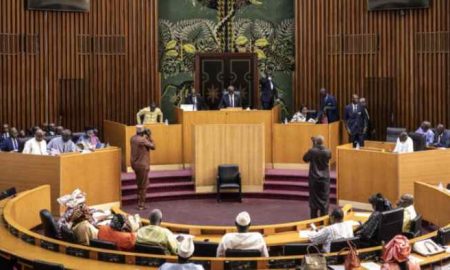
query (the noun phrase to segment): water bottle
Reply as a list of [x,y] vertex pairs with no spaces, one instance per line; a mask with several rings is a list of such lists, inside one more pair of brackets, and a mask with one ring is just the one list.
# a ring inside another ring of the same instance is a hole
[[288,124],[288,120],[286,116],[285,118],[284,120],[284,124],[288,125],[286,124]]
[[442,182],[439,182],[438,187],[439,190],[444,190],[444,187]]
[[356,144],[356,147],[355,147],[358,151],[360,149],[360,145],[358,141]]
[[169,125],[169,122],[167,118],[165,120],[165,125]]

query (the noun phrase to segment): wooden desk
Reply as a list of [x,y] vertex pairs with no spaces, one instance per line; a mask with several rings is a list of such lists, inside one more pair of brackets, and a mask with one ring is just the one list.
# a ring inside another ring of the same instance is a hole
[[219,164],[237,164],[241,175],[242,187],[243,192],[263,192],[265,161],[264,124],[249,124],[245,125],[239,124],[216,124],[212,125],[195,125],[194,160],[194,173],[196,192],[212,192],[216,190],[216,179]]
[[341,141],[341,122],[336,122],[329,124],[296,123],[282,124],[273,124],[273,159],[274,167],[284,166],[280,164],[299,164],[304,163],[302,159],[303,155],[312,147],[311,137],[319,135],[324,136],[325,144],[332,152],[332,158],[330,163],[335,163],[336,157],[336,149]]
[[183,144],[183,160],[185,164],[191,164],[193,161],[193,151],[194,125],[211,124],[264,124],[265,144],[265,163],[272,163],[272,129],[273,123],[279,122],[279,118],[280,110],[278,106],[270,111],[268,110],[253,110],[249,111],[245,110],[204,111],[186,112],[176,107],[177,122],[182,124],[182,130],[183,136],[182,140]]
[[[171,165],[181,167],[182,161],[182,154],[181,137],[182,133],[181,129],[181,125],[175,124],[171,125],[159,124],[153,124],[149,125],[145,125],[145,127],[150,129],[156,145],[156,150],[150,152],[150,161],[151,165]],[[122,149],[121,159],[123,171],[127,171],[130,167],[130,155],[131,151],[130,140],[136,133],[136,126],[128,126],[116,122],[105,120],[104,123],[104,132],[105,142],[107,142]]]
[[447,226],[450,222],[450,192],[446,190],[440,190],[437,186],[424,183],[420,182],[414,182],[414,196],[415,200],[414,204],[417,212],[422,215],[423,219],[436,225],[440,227]]
[[40,156],[24,154],[0,152],[0,165],[2,173],[0,175],[0,190],[15,186],[18,192],[28,190],[43,185],[47,184],[51,185],[51,206],[53,214],[59,214],[60,209],[56,199],[62,195],[70,193],[77,188],[80,189],[88,194],[87,199],[88,204],[95,205],[115,202],[120,203],[121,199],[120,180],[120,149],[114,147],[98,150],[92,153],[83,154],[77,153],[69,153],[58,156]]
[[357,202],[366,203],[369,196],[376,192],[380,192],[394,203],[404,193],[413,193],[414,189],[414,182],[419,181],[431,184],[437,184],[442,181],[444,183],[450,182],[450,166],[447,165],[450,158],[450,150],[433,150],[410,153],[400,154],[389,152],[395,145],[382,142],[367,142],[366,147],[358,150],[352,148],[350,144],[344,145],[338,147],[337,173],[338,182],[337,180],[338,199],[345,203]]

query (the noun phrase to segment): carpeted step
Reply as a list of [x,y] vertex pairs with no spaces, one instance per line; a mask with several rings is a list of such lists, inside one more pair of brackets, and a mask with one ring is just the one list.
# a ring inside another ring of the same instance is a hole
[[[285,198],[286,199],[307,200],[308,200],[309,196],[309,192],[307,191],[303,191],[283,190],[278,190],[274,189],[272,190],[266,190],[262,193],[266,198],[281,199]],[[336,198],[336,194],[330,193],[330,200],[334,202]]]
[[[151,171],[149,174],[149,183],[162,183],[185,182],[192,182],[192,174],[191,170],[181,170],[177,171]],[[122,186],[134,185],[136,184],[135,177],[135,173],[122,173],[122,177],[121,180]]]
[[[277,190],[292,190],[305,191],[309,191],[309,185],[307,181],[281,181],[265,180],[264,185],[264,191],[273,189]],[[336,185],[334,184],[330,184],[330,192],[335,193],[336,191]]]
[[[159,183],[150,183],[147,188],[147,193],[158,193],[162,192],[183,191],[191,191],[195,190],[195,186],[193,182],[191,181],[189,182],[181,182]],[[137,186],[135,183],[134,185],[130,185],[122,186],[122,196],[124,196],[132,194],[136,194],[137,190]]]
[[[153,201],[158,201],[171,200],[178,199],[176,200],[185,199],[206,198],[210,198],[215,197],[215,194],[198,194],[193,190],[191,191],[175,191],[156,193],[147,193],[146,196],[146,200],[150,202]],[[122,196],[122,203],[127,205],[136,203],[137,201],[137,194],[129,194],[131,195]]]

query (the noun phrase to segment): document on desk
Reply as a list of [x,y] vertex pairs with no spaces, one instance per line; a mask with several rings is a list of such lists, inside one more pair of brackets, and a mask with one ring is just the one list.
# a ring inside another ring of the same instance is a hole
[[381,265],[378,264],[374,262],[365,262],[361,263],[361,265],[364,269],[369,270],[379,270],[381,269]]
[[314,232],[309,230],[300,230],[299,233],[299,237],[302,238],[309,238],[312,234],[313,236]]
[[355,212],[354,215],[356,217],[364,217],[368,218],[371,214],[370,212]]
[[343,265],[329,265],[329,269],[330,268],[334,270],[345,270],[345,266]]

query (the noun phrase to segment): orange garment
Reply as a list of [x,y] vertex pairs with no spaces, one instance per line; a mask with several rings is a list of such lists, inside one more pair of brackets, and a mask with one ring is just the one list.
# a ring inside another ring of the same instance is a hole
[[129,251],[134,249],[135,244],[136,240],[136,237],[134,233],[116,231],[109,226],[100,226],[99,229],[98,235],[98,239],[116,243],[117,246],[119,250],[125,251]]

